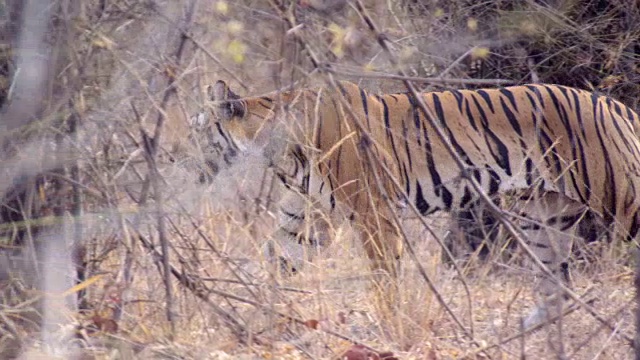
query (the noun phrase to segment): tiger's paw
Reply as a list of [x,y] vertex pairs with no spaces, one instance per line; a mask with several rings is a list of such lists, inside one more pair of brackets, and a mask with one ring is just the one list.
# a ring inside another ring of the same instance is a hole
[[550,313],[546,307],[542,306],[538,306],[525,318],[522,320],[523,330],[527,331],[540,326],[548,322],[550,318]]

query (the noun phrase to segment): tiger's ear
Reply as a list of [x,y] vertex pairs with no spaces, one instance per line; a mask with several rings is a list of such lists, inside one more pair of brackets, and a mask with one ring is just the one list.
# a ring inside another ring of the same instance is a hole
[[207,88],[207,95],[211,101],[223,101],[227,100],[230,91],[228,86],[223,80],[219,80],[213,85],[209,85]]
[[232,92],[224,81],[219,80],[213,85],[208,86],[207,90],[207,94],[209,98],[213,103],[215,113],[221,120],[229,120],[235,117],[243,118],[245,112],[244,105],[239,96]]

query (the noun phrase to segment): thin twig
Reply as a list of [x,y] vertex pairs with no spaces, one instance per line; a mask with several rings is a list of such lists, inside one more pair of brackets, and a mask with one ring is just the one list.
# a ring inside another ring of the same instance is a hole
[[[224,320],[234,325],[236,330],[241,329],[240,333],[247,330],[225,311],[209,299],[209,294],[213,294],[221,297],[250,305],[265,312],[272,314],[297,324],[308,327],[308,323],[303,319],[284,313],[274,310],[270,307],[264,304],[226,292],[206,287],[200,281],[200,277],[181,272],[170,264],[171,274],[177,279],[189,290],[213,309],[217,313],[222,316]],[[368,350],[378,353],[382,352],[355,339],[337,332],[319,327],[317,330],[340,339],[362,346]],[[142,244],[158,258],[160,254],[150,241],[139,234],[138,237]],[[244,338],[241,335],[240,339]]]
[[351,71],[340,70],[333,67],[328,67],[325,71],[338,75],[350,77],[363,78],[380,79],[403,80],[425,83],[462,85],[462,84],[473,85],[511,85],[516,83],[515,81],[502,79],[462,79],[438,77],[419,77],[391,74],[378,72],[366,71],[357,72]]

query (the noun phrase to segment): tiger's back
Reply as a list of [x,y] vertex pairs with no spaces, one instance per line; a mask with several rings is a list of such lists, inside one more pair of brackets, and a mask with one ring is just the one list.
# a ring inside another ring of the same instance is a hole
[[[635,235],[639,202],[637,192],[640,188],[640,145],[638,132],[639,116],[624,105],[610,98],[571,88],[552,85],[527,85],[498,89],[449,91],[423,93],[423,100],[449,136],[454,148],[474,177],[490,195],[502,192],[524,190],[533,188],[558,193],[584,204],[610,222],[615,220],[630,237]],[[373,151],[393,173],[402,186],[405,193],[423,215],[437,211],[465,207],[475,199],[465,185],[458,167],[428,120],[423,115],[410,94],[371,95],[351,83],[342,83],[342,92],[374,142]],[[360,144],[361,138],[357,126],[332,96],[320,102],[326,107],[319,113],[322,123],[316,130],[319,135],[313,142],[321,155],[333,150],[319,165],[323,177],[330,178],[341,200],[350,204],[357,212],[368,211],[366,203],[371,201],[359,199],[364,184],[373,184]],[[387,184],[387,191],[398,193],[391,184]]]

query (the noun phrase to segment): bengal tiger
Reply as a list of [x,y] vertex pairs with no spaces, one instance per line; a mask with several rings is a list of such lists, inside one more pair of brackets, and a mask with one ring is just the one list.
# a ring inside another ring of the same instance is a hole
[[[489,196],[507,194],[516,199],[514,211],[529,246],[556,277],[569,284],[567,261],[578,224],[588,210],[612,226],[614,233],[627,239],[634,238],[638,230],[640,211],[640,147],[638,114],[612,98],[583,90],[557,85],[535,84],[509,87],[420,93],[421,98],[441,126],[471,175]],[[402,208],[410,200],[423,216],[439,211],[458,212],[472,207],[479,199],[442,141],[436,136],[432,123],[419,108],[417,100],[411,93],[373,94],[350,82],[339,82],[337,90],[322,86],[304,90],[278,91],[265,96],[240,98],[222,80],[208,88],[213,117],[239,145],[266,144],[267,152],[278,168],[278,175],[286,187],[317,201],[331,212],[339,206],[349,209],[350,218],[363,235],[365,249],[374,267],[394,272],[393,260],[399,257],[401,250],[399,233],[387,198]],[[299,225],[306,218],[301,206],[292,209],[282,208],[283,231],[295,243],[305,247],[317,241],[311,236],[304,236]],[[553,279],[545,278],[537,287],[543,298],[559,298]],[[544,303],[528,317],[526,326],[539,323],[550,313]],[[364,150],[380,161],[375,166]],[[300,259],[281,259],[286,262]]]

